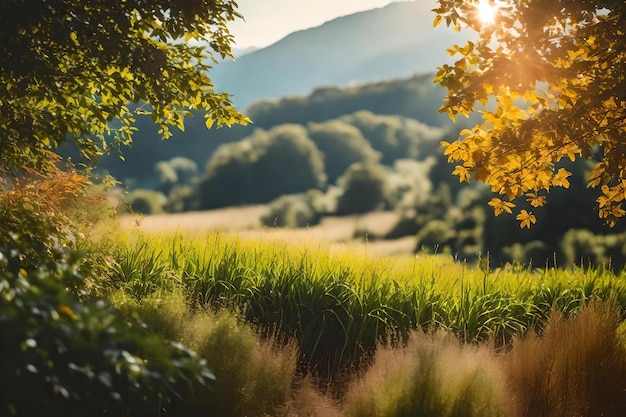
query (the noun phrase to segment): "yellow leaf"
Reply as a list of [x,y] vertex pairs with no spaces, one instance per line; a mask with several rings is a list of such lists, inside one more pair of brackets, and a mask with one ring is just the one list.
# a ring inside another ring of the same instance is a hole
[[59,312],[64,314],[71,318],[71,319],[75,320],[78,318],[70,307],[66,305],[62,305],[59,309]]
[[525,210],[521,210],[521,212],[516,216],[516,220],[520,221],[520,228],[530,228],[531,224],[535,224],[536,222],[536,217],[531,213],[533,212],[528,212]]
[[572,175],[571,172],[568,171],[563,168],[560,168],[556,175],[554,177],[551,183],[555,186],[561,186],[565,188],[569,188],[570,184],[567,178]]
[[498,198],[492,198],[492,200],[487,204],[494,208],[494,213],[496,217],[505,212],[512,214],[512,208],[515,207],[515,204],[508,202],[502,200]]
[[544,206],[546,202],[546,198],[545,196],[541,196],[535,193],[528,193],[526,194],[527,200],[533,207],[539,207]]
[[453,172],[453,175],[455,175],[459,176],[459,182],[470,182],[470,174],[468,168],[458,165],[460,166],[456,166]]

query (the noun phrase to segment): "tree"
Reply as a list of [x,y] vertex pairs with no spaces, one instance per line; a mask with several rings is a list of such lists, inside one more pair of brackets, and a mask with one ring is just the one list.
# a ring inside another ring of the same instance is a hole
[[[461,181],[468,181],[473,177],[488,184],[499,196],[489,201],[496,214],[516,212],[521,227],[528,227],[537,220],[531,210],[546,204],[546,194],[554,187],[569,187],[570,172],[558,163],[565,158],[573,160],[581,157],[596,161],[587,183],[591,187],[600,187],[600,195],[597,199],[598,214],[611,227],[626,213],[622,206],[626,195],[626,45],[624,34],[626,25],[626,4],[621,0],[502,0],[493,1],[439,0],[434,26],[444,21],[457,30],[467,27],[477,32],[477,39],[462,46],[455,45],[449,52],[461,56],[454,64],[440,67],[435,80],[449,91],[441,110],[453,119],[459,114],[467,116],[482,105],[482,122],[472,128],[461,131],[459,141],[443,142],[449,161],[459,162],[454,171]],[[516,206],[524,198],[526,209]]]
[[223,145],[216,150],[207,163],[204,176],[199,185],[200,206],[205,209],[230,206],[240,204],[250,204],[267,203],[282,195],[298,193],[315,188],[322,188],[326,182],[323,155],[308,136],[305,128],[299,125],[283,124],[267,131],[257,130],[251,135],[238,142]]
[[73,0],[57,1],[35,0],[3,0],[0,5],[0,160],[7,169],[33,167],[42,171],[53,162],[50,155],[63,143],[73,142],[84,157],[92,159],[110,150],[131,142],[136,114],[149,114],[160,128],[159,133],[164,139],[171,135],[170,128],[184,129],[184,120],[192,110],[205,110],[206,125],[230,125],[249,121],[232,107],[227,94],[215,92],[207,72],[214,54],[230,58],[232,37],[227,29],[227,23],[241,17],[236,10],[237,4],[230,0],[130,0],[122,1],[100,0]]
[[381,154],[372,148],[359,129],[345,122],[338,120],[331,120],[320,123],[310,123],[307,125],[308,135],[323,154],[325,169],[328,183],[333,184],[346,170],[354,162],[373,163],[380,161]]
[[338,197],[337,204],[337,215],[361,214],[378,209],[384,208],[389,204],[392,199],[392,192],[385,169],[380,165],[376,163],[372,163],[366,164],[358,162],[351,165],[339,179],[338,183],[343,189],[342,194]]

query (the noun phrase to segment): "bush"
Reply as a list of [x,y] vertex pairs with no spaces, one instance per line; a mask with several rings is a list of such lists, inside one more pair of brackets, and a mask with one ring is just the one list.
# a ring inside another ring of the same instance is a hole
[[118,297],[117,303],[124,302],[127,315],[139,315],[153,328],[171,339],[178,340],[193,348],[215,374],[216,382],[207,389],[197,388],[185,401],[184,407],[176,410],[176,416],[213,415],[223,417],[263,417],[275,414],[286,403],[295,375],[297,356],[297,349],[290,343],[285,344],[272,337],[261,340],[256,331],[236,314],[226,310],[214,311],[191,311],[186,305],[184,297],[175,291],[167,294],[154,294],[138,302]]
[[323,187],[326,182],[323,157],[319,150],[307,135],[303,127],[295,125],[281,125],[267,132],[259,131],[239,142],[221,146],[213,155],[207,164],[204,178],[199,187],[201,208],[213,208],[245,204],[266,203],[282,195],[298,193],[310,189]]
[[287,227],[294,228],[305,227],[318,224],[324,214],[328,211],[324,199],[324,194],[318,190],[310,190],[309,192],[302,194],[282,196],[270,204],[269,212],[261,218],[262,224],[269,227]]
[[162,213],[164,208],[167,203],[167,198],[163,193],[156,191],[144,189],[138,189],[129,193],[125,199],[131,210],[136,213],[147,214],[158,214]]
[[169,409],[177,406],[178,397],[186,395],[192,381],[203,385],[212,377],[204,361],[180,344],[168,342],[145,328],[141,322],[124,317],[101,301],[89,299],[83,302],[66,291],[62,282],[78,279],[67,275],[78,275],[77,257],[68,250],[35,268],[21,268],[15,273],[15,266],[24,263],[15,248],[24,247],[17,236],[7,239],[4,235],[0,245],[0,325],[0,356],[0,415],[34,416],[49,415],[84,416],[107,416],[150,415],[160,408]]
[[322,123],[311,123],[307,125],[308,135],[313,141],[323,154],[326,174],[328,178],[328,183],[333,184],[346,170],[351,164],[357,162],[366,163],[377,163],[382,156],[372,148],[359,129],[339,120],[333,120]]
[[562,261],[566,267],[584,264],[597,266],[601,265],[610,267],[616,271],[623,269],[626,263],[626,233],[603,235],[595,234],[588,230],[584,229],[571,229],[565,233],[561,242],[561,250],[563,257]]
[[456,236],[456,231],[447,222],[440,220],[430,220],[417,234],[417,244],[416,249],[419,251],[424,251],[428,253],[439,252],[443,252],[447,247],[447,251],[453,249]]
[[378,209],[384,209],[390,205],[392,198],[392,191],[389,185],[387,174],[383,167],[377,164],[366,164],[356,163],[351,165],[338,181],[339,186],[343,188],[343,192],[339,197],[337,203],[337,215],[361,214]]
[[381,153],[382,157],[381,163],[385,165],[392,165],[397,159],[418,159],[428,155],[432,155],[439,146],[439,142],[443,139],[445,133],[443,129],[427,126],[414,119],[399,116],[383,115],[377,115],[367,111],[359,111],[353,114],[342,117],[341,120],[358,128],[369,142],[372,148]]
[[74,209],[81,204],[81,199],[86,199],[86,188],[92,184],[87,178],[78,173],[70,166],[67,171],[53,170],[45,175],[31,172],[17,179],[4,178],[0,171],[0,239],[7,239],[13,235],[12,245],[20,245],[14,248],[20,253],[20,264],[13,272],[20,268],[35,268],[43,262],[59,259],[67,247],[75,248],[76,242],[81,236],[77,234],[78,212]]

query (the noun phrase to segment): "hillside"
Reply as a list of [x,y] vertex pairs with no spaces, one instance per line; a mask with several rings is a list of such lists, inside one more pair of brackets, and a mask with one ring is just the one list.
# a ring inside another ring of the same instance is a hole
[[278,98],[288,95],[309,93],[314,87],[329,85],[345,85],[351,83],[405,77],[421,72],[434,72],[438,66],[451,60],[445,50],[455,43],[460,43],[466,35],[457,33],[445,27],[432,28],[432,1],[392,3],[385,7],[341,17],[317,27],[293,33],[273,45],[245,55],[235,61],[224,61],[211,72],[216,88],[232,93],[236,106],[244,109],[259,98]]

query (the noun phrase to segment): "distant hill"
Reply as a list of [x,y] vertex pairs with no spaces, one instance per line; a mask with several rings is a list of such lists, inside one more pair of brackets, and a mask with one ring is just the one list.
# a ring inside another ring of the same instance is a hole
[[[145,187],[154,180],[153,169],[155,163],[177,156],[191,157],[201,168],[219,145],[238,140],[248,135],[256,128],[267,129],[286,122],[303,124],[333,119],[362,110],[383,115],[400,115],[413,118],[432,126],[443,126],[450,122],[446,115],[436,114],[445,92],[432,82],[436,67],[451,60],[444,49],[463,41],[458,33],[432,28],[432,0],[421,0],[414,2],[396,2],[384,7],[339,18],[318,27],[294,33],[266,48],[247,53],[234,61],[224,61],[210,72],[218,89],[234,94],[235,103],[251,117],[254,123],[246,127],[239,126],[207,131],[201,114],[185,121],[185,132],[175,132],[170,140],[159,142],[157,130],[149,117],[138,117],[137,130],[132,148],[123,150],[125,163],[116,156],[101,158],[99,166],[119,179],[134,178]],[[264,97],[275,98],[269,102]]]
[[254,101],[263,98],[280,98],[288,95],[307,94],[315,87],[324,86],[345,85],[355,82],[375,81],[409,76],[416,73],[433,73],[439,65],[452,61],[445,50],[455,43],[463,42],[465,34],[456,33],[445,27],[432,28],[433,14],[433,2],[420,0],[413,2],[396,2],[384,7],[341,17],[317,27],[293,33],[270,46],[244,55],[235,61],[224,61],[212,70],[211,75],[217,89],[232,93],[234,103],[243,110]]
[[126,161],[122,161],[116,156],[105,157],[100,160],[99,167],[108,171],[118,179],[133,177],[144,187],[149,187],[154,178],[154,166],[156,162],[167,160],[175,156],[183,156],[193,160],[202,168],[217,147],[223,144],[239,140],[249,135],[257,128],[266,129],[285,123],[306,124],[310,122],[321,122],[364,110],[380,115],[395,115],[409,117],[431,126],[442,127],[449,126],[450,122],[447,115],[437,113],[445,91],[432,82],[434,74],[423,74],[407,78],[368,83],[356,86],[320,88],[305,96],[294,96],[275,101],[259,101],[252,105],[248,112],[254,123],[244,127],[239,125],[228,128],[206,130],[202,116],[198,115],[185,121],[185,132],[175,132],[171,139],[164,141],[158,141],[157,128],[148,115],[137,118],[138,129],[132,147],[122,150]]
[[259,47],[254,46],[250,46],[242,49],[236,48],[232,48],[232,53],[235,58],[238,58],[244,56],[244,55],[252,53],[260,49]]

